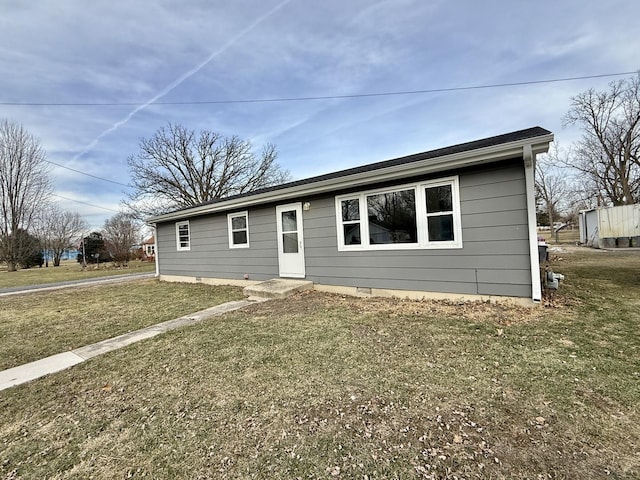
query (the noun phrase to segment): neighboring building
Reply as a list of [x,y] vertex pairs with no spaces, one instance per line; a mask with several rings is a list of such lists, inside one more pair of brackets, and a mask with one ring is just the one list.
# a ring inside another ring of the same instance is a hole
[[143,252],[143,259],[146,259],[150,261],[153,261],[155,257],[155,251],[156,245],[155,238],[156,237],[152,236],[143,242],[141,247]]
[[[81,253],[78,249],[72,248],[68,249],[64,249],[59,259],[63,261],[72,260],[76,260],[78,254]],[[55,256],[53,250],[49,249],[47,250],[43,250],[43,255],[44,259],[49,261],[53,261]]]
[[222,199],[151,218],[147,221],[155,226],[157,274],[163,280],[245,285],[275,277],[303,278],[312,281],[318,290],[361,294],[479,298],[505,297],[541,300],[541,290],[536,228],[534,189],[534,164],[536,155],[547,151],[553,135],[542,127],[533,128],[349,169]]
[[594,209],[580,211],[579,217],[580,243],[597,248],[634,247],[640,247],[640,204],[609,207],[602,207]]

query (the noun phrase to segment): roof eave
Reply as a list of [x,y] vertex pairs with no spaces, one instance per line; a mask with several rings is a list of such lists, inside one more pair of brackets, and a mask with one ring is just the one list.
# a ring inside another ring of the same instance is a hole
[[284,201],[303,194],[309,196],[347,188],[358,187],[380,181],[385,181],[455,169],[495,162],[523,156],[523,150],[525,146],[530,146],[534,155],[547,152],[551,141],[553,141],[553,133],[497,145],[392,166],[319,181],[311,183],[307,183],[270,191],[198,206],[149,218],[146,223],[158,223],[188,218],[208,214],[243,208],[263,203]]

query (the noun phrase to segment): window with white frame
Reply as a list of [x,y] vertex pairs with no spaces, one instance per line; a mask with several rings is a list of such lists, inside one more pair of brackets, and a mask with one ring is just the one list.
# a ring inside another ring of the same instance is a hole
[[455,240],[454,225],[453,190],[453,186],[449,183],[432,186],[425,186],[425,197],[428,239],[429,242],[451,242]]
[[339,251],[432,248],[462,248],[458,176],[433,181],[363,192],[336,197],[336,207],[338,238],[338,247]]
[[361,245],[360,208],[358,198],[348,198],[340,201],[340,211],[342,228],[343,242],[346,245]]
[[243,212],[228,214],[229,248],[249,248],[248,212]]
[[366,199],[367,219],[369,245],[417,244],[416,202],[416,192],[414,188],[400,190],[384,192],[364,195]]
[[181,222],[176,222],[176,236],[177,250],[190,250],[190,230],[189,221],[183,221]]

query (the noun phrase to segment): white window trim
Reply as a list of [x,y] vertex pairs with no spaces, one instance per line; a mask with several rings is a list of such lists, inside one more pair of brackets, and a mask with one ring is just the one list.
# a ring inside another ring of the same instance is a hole
[[[363,232],[362,221],[363,223],[363,206],[358,194],[354,194],[336,197],[336,216],[338,228],[338,236],[342,243],[341,244],[344,249],[348,250],[357,249],[361,249]],[[358,200],[359,220],[345,221],[342,220],[342,207],[341,202],[347,200]],[[353,225],[358,223],[360,226],[361,245],[344,245],[344,225]],[[366,206],[365,211],[366,213]]]
[[[190,251],[190,244],[191,236],[190,225],[188,220],[184,221],[176,222],[175,226],[176,230],[176,246],[178,251]],[[179,228],[186,225],[188,229],[188,246],[181,246]]]
[[[424,231],[426,246],[423,248],[462,248],[462,236],[459,189],[459,177],[455,176],[426,182],[421,182],[418,186],[421,193],[421,205],[424,211],[420,217],[425,224]],[[452,207],[454,239],[453,241],[428,241],[428,230],[426,225],[428,216],[436,216],[450,213],[439,213],[428,214],[426,211],[426,203],[425,188],[452,185]]]
[[[339,251],[399,250],[426,249],[452,249],[463,248],[462,237],[460,205],[459,186],[459,176],[454,176],[410,184],[398,185],[372,190],[351,193],[335,197],[337,237]],[[388,193],[411,189],[415,190],[416,212],[416,224],[418,241],[414,243],[378,244],[373,245],[369,244],[369,224],[368,219],[366,197],[372,195]],[[426,201],[425,189],[445,185],[451,185],[452,191],[454,241],[428,241]],[[359,199],[361,245],[345,245],[344,240],[341,201],[351,199]]]
[[[250,248],[249,239],[249,226],[248,211],[242,211],[244,212],[239,212],[228,214],[228,233],[229,247],[234,249],[239,248]],[[246,230],[246,234],[247,242],[244,244],[234,244],[233,239],[232,219],[239,217],[245,217],[246,223],[246,229],[234,230],[237,231],[242,231]]]

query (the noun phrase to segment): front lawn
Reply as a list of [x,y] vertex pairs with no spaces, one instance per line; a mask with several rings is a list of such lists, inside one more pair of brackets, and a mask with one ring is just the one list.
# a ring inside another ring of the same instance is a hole
[[361,299],[309,292],[283,301],[267,302],[142,342],[32,383],[0,392],[0,478],[27,478],[452,478],[535,479],[558,478],[639,478],[640,472],[640,257],[636,252],[604,253],[561,253],[554,261],[554,269],[567,275],[559,293],[538,310],[496,305]]
[[97,265],[90,265],[83,269],[81,265],[75,261],[65,261],[58,267],[49,266],[40,268],[36,267],[27,269],[20,269],[15,272],[8,272],[5,265],[0,264],[0,288],[37,285],[58,282],[89,279],[99,277],[138,273],[150,273],[155,272],[155,262],[130,261],[127,267],[115,268],[112,264],[108,263]]
[[0,371],[48,356],[70,350],[223,303],[244,298],[240,288],[161,282],[151,279],[130,282],[60,290],[49,292],[28,293],[0,298]]

